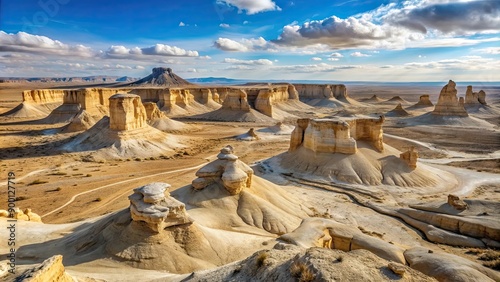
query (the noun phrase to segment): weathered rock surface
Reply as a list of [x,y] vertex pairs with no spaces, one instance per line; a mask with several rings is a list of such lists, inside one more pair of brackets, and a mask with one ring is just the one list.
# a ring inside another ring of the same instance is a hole
[[473,92],[472,88],[473,87],[469,85],[467,88],[465,98],[465,104],[468,105],[473,105],[480,104],[485,105],[487,104],[485,99],[486,97],[486,93],[482,90],[481,90],[478,92]]
[[303,99],[316,99],[335,98],[339,100],[344,100],[348,97],[347,90],[346,86],[342,84],[336,84],[338,85],[330,84],[294,84],[300,98]]
[[418,155],[419,157],[418,153],[412,145],[408,150],[400,154],[400,159],[401,159],[412,169],[416,169],[417,165]]
[[238,195],[243,189],[251,187],[252,182],[253,170],[247,165],[239,160],[237,156],[233,154],[233,148],[230,146],[225,146],[216,157],[219,159],[203,167],[195,173],[197,177],[192,183],[194,189],[199,190],[203,189],[215,182],[222,180],[222,183],[228,192],[232,195]]
[[64,264],[63,266],[62,261],[62,255],[56,255],[50,258],[49,258],[44,261],[38,266],[34,268],[27,271],[17,278],[16,281],[31,282],[73,282],[77,280],[72,277],[65,272]]
[[404,255],[411,268],[418,270],[427,275],[435,278],[439,281],[447,282],[451,282],[492,281],[500,281],[500,277],[499,273],[467,259],[450,254],[434,251],[430,253],[428,249],[417,247],[405,251]]
[[170,194],[166,192],[170,185],[165,183],[151,183],[139,188],[134,189],[134,194],[129,196],[130,204],[130,210],[131,218],[135,221],[145,222],[148,227],[155,232],[160,232],[167,227],[191,223],[194,222],[188,215],[185,209],[185,205],[182,203],[169,196]]
[[131,85],[136,86],[171,86],[188,85],[193,84],[178,76],[173,72],[171,68],[159,67],[152,69],[152,74],[132,83]]
[[450,80],[448,84],[443,87],[440,93],[438,101],[432,114],[440,116],[456,116],[467,117],[468,114],[463,105],[463,97],[462,97],[462,102],[459,101],[457,97],[456,83],[454,81]]
[[110,104],[110,129],[119,131],[130,130],[141,128],[147,125],[147,117],[145,108],[142,104],[141,99],[138,95],[130,94],[115,94],[109,98]]
[[390,117],[398,117],[409,116],[410,114],[403,108],[401,103],[397,103],[399,104],[392,110],[386,113],[385,116]]
[[317,247],[321,247],[333,249],[338,249],[347,252],[359,249],[367,250],[382,258],[386,259],[390,261],[395,261],[405,265],[406,262],[403,254],[405,250],[397,246],[388,243],[378,238],[363,234],[358,228],[352,227],[329,219],[315,218],[308,218],[303,220],[300,226],[292,232],[281,236],[280,239],[293,244],[306,248]]
[[292,133],[289,151],[294,151],[301,145],[315,152],[322,153],[332,153],[355,154],[357,151],[357,145],[356,140],[366,140],[370,142],[378,152],[383,152],[383,131],[382,127],[384,120],[383,116],[379,119],[352,119],[348,118],[344,119],[298,119],[296,128]]
[[32,210],[28,208],[24,210],[24,211],[19,208],[15,208],[12,217],[11,216],[7,210],[0,210],[0,217],[10,218],[27,221],[42,222],[41,217],[37,214],[33,212],[32,211]]
[[89,129],[96,124],[97,121],[88,113],[84,110],[81,110],[79,114],[72,118],[69,124],[65,126],[62,130],[62,132],[73,132],[84,131]]
[[27,90],[22,92],[22,96],[23,102],[30,103],[38,104],[55,103],[62,103],[63,101],[64,94],[64,90],[47,89],[39,89],[37,90]]
[[429,95],[422,95],[419,97],[419,101],[413,106],[418,107],[427,107],[434,106],[434,105],[430,100]]

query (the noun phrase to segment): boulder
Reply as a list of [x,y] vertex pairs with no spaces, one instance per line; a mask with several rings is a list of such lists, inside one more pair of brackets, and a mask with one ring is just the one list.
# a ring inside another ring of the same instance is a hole
[[400,159],[404,161],[408,166],[409,167],[414,170],[417,166],[418,154],[419,153],[415,151],[415,147],[411,146],[408,150],[400,154]]
[[16,279],[15,281],[32,282],[73,282],[76,280],[66,273],[64,266],[62,263],[63,257],[60,255],[56,255],[49,258],[44,261],[39,265],[33,268],[28,270]]

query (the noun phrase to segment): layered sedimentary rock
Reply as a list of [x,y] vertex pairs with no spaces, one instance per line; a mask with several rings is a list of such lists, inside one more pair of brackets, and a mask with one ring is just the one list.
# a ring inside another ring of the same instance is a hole
[[192,185],[194,189],[201,190],[213,183],[222,181],[223,187],[232,195],[240,194],[242,190],[251,186],[252,182],[253,170],[247,165],[239,160],[237,156],[233,154],[233,148],[230,146],[225,146],[216,157],[219,159],[203,167],[196,172],[197,179],[193,180]]
[[416,107],[425,107],[434,106],[434,105],[430,100],[429,95],[422,95],[419,97],[419,101],[413,106]]
[[245,91],[241,89],[235,89],[232,91],[227,92],[223,102],[222,107],[224,109],[237,110],[246,111],[250,111],[250,105],[249,105],[246,91]]
[[412,146],[406,151],[400,154],[400,159],[404,161],[411,169],[416,169],[417,165],[418,155],[419,157],[418,152],[416,152],[414,147]]
[[442,116],[460,116],[464,117],[468,116],[468,114],[464,107],[463,96],[461,103],[457,98],[456,83],[450,80],[448,84],[443,87],[440,93],[438,101],[432,114]]
[[480,104],[485,105],[487,104],[485,100],[486,96],[486,93],[482,90],[481,90],[478,92],[473,92],[472,88],[473,87],[469,85],[467,88],[465,98],[465,104],[469,105]]
[[335,98],[341,100],[346,99],[348,96],[346,86],[342,84],[294,84],[300,98],[303,99],[314,99]]
[[64,266],[62,262],[63,258],[61,255],[56,255],[49,258],[44,261],[39,265],[34,268],[28,270],[15,280],[17,281],[30,282],[49,282],[47,281],[56,282],[72,282],[77,281],[65,272]]
[[142,104],[139,96],[132,94],[116,94],[109,98],[110,108],[110,129],[119,131],[124,130],[130,130],[144,127],[147,123],[146,124],[147,119],[146,110]]
[[292,133],[289,152],[294,151],[301,145],[315,152],[354,154],[357,152],[357,145],[356,140],[367,140],[374,146],[377,151],[383,151],[383,131],[382,126],[385,118],[381,117],[378,119],[346,119],[342,120],[334,119],[298,119],[296,128]]
[[163,118],[167,116],[158,108],[158,107],[156,103],[152,102],[144,102],[143,105],[146,111],[146,116],[148,121]]
[[64,92],[64,90],[44,89],[39,89],[37,90],[27,90],[22,92],[22,94],[23,102],[30,103],[40,104],[49,103],[59,103],[63,102]]
[[399,103],[394,109],[388,112],[387,112],[386,116],[391,117],[398,117],[411,115],[403,108],[401,103]]
[[130,204],[130,213],[132,220],[145,223],[151,230],[158,233],[167,227],[191,223],[194,222],[188,215],[185,209],[185,205],[170,196],[169,192],[166,192],[170,185],[165,183],[151,183],[139,188],[134,189],[134,194],[129,196]]

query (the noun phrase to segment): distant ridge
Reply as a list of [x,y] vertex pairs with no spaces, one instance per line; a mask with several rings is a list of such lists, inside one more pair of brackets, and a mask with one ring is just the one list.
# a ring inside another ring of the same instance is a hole
[[141,79],[130,84],[132,86],[173,86],[190,85],[193,84],[184,79],[174,73],[171,68],[159,67],[151,69],[153,73]]

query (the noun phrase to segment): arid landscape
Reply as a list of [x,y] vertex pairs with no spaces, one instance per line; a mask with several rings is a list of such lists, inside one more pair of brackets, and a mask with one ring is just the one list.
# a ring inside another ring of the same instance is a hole
[[52,0],[0,1],[0,282],[73,282],[298,281],[376,281],[500,282],[500,0],[365,0],[361,1],[285,0],[98,1]]
[[[422,87],[381,85],[299,84],[196,85],[183,80],[170,69],[158,67],[150,76],[132,83],[96,84],[10,82],[2,84],[0,121],[2,186],[6,186],[9,172],[14,175],[15,200],[17,276],[9,272],[5,260],[3,281],[18,279],[29,281],[230,281],[335,281],[396,280],[419,281],[499,281],[500,201],[500,119],[500,86],[476,91],[474,87],[457,87],[452,80],[439,87]],[[9,211],[4,209],[2,223],[8,227]],[[11,196],[5,188],[0,194],[3,199]],[[8,255],[9,249],[2,247],[2,253]]]

